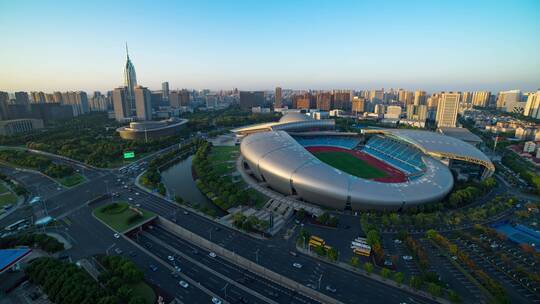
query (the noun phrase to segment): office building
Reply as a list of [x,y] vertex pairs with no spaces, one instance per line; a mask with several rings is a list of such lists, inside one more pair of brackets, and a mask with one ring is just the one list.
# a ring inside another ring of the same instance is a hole
[[386,112],[384,116],[385,119],[398,119],[402,116],[401,115],[402,110],[400,106],[389,106],[386,108]]
[[124,121],[132,117],[132,111],[131,104],[127,97],[128,91],[127,87],[120,87],[114,89],[112,94],[114,111],[115,113],[115,119],[118,121]]
[[151,92],[147,88],[139,85],[134,88],[135,99],[136,109],[136,116],[138,120],[143,120],[143,121],[152,119],[152,115]]
[[540,119],[540,90],[535,93],[531,93],[528,95],[526,105],[524,111],[524,115],[532,118],[539,119]]
[[252,107],[262,106],[264,103],[264,92],[262,91],[240,91],[240,107],[243,109],[247,109],[251,110]]
[[280,87],[276,87],[275,89],[274,104],[274,108],[281,108],[282,106],[282,88]]
[[437,127],[456,127],[458,110],[459,110],[460,94],[458,93],[443,93],[441,98],[438,103],[437,111],[436,116]]
[[163,82],[162,85],[162,98],[164,101],[168,101],[169,99],[169,83],[167,82]]
[[0,121],[0,135],[7,136],[23,133],[29,132],[36,129],[40,129],[44,127],[43,120],[39,119],[16,119],[12,120],[4,120]]

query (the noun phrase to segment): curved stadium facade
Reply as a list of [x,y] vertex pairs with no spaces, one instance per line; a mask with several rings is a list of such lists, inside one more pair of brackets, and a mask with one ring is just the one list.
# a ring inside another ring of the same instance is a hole
[[[494,171],[494,166],[483,153],[471,145],[457,139],[433,132],[395,129],[380,129],[366,130],[362,134],[331,132],[313,130],[313,124],[317,121],[298,116],[288,117],[289,113],[267,130],[251,133],[248,127],[241,129],[249,134],[243,139],[240,147],[245,167],[251,175],[271,188],[287,196],[292,196],[327,208],[361,210],[369,209],[382,210],[394,210],[433,202],[444,198],[453,188],[454,178],[447,164],[453,161],[464,162],[477,168],[477,178],[489,177]],[[294,128],[290,129],[286,126],[294,123]],[[304,122],[305,130],[301,127]]]

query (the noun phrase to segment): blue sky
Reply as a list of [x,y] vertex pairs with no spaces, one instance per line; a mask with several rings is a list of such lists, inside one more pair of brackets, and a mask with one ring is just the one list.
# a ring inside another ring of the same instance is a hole
[[171,88],[211,88],[270,89],[276,86],[297,89],[363,88],[400,87],[411,89],[439,90],[514,89],[532,90],[540,87],[540,1],[277,1],[50,1],[0,0],[0,36],[2,40],[0,51],[0,90],[109,90],[122,84],[122,71],[125,59],[124,42],[129,42],[130,56],[135,66],[139,84],[158,90],[162,81],[169,81]]

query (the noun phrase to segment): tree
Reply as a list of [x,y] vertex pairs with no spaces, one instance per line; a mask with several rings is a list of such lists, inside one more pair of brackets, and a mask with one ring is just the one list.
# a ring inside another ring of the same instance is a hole
[[437,297],[441,295],[442,291],[442,287],[434,283],[429,283],[428,286],[428,292],[432,295]]
[[380,243],[380,238],[378,232],[375,230],[369,230],[367,234],[367,243],[371,246],[375,245]]
[[416,289],[420,289],[422,287],[423,281],[420,277],[412,275],[409,279],[409,284],[412,288]]
[[335,248],[331,247],[327,252],[327,257],[332,261],[337,261],[338,257],[338,252]]
[[354,256],[352,257],[350,262],[351,266],[355,267],[355,268],[359,266],[360,262],[358,257],[356,256]]
[[404,274],[401,272],[396,272],[394,275],[393,279],[395,280],[400,286],[403,281],[404,279]]
[[458,293],[452,290],[449,290],[448,292],[448,296],[449,300],[453,303],[460,303],[461,301],[461,299]]
[[380,273],[383,278],[385,279],[389,278],[391,272],[390,270],[386,268],[382,268],[381,271],[381,273]]
[[373,264],[372,264],[368,262],[364,263],[364,270],[369,274],[371,274],[373,272],[374,268]]

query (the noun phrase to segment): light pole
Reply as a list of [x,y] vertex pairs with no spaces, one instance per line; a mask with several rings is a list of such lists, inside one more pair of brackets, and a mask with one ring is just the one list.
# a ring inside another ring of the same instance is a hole
[[260,249],[258,249],[255,251],[256,259],[256,263],[259,264],[259,254],[258,256]]
[[321,274],[318,280],[318,287],[319,291],[321,287],[321,283],[323,275],[324,274]]
[[210,241],[212,241],[212,228],[209,229]]

